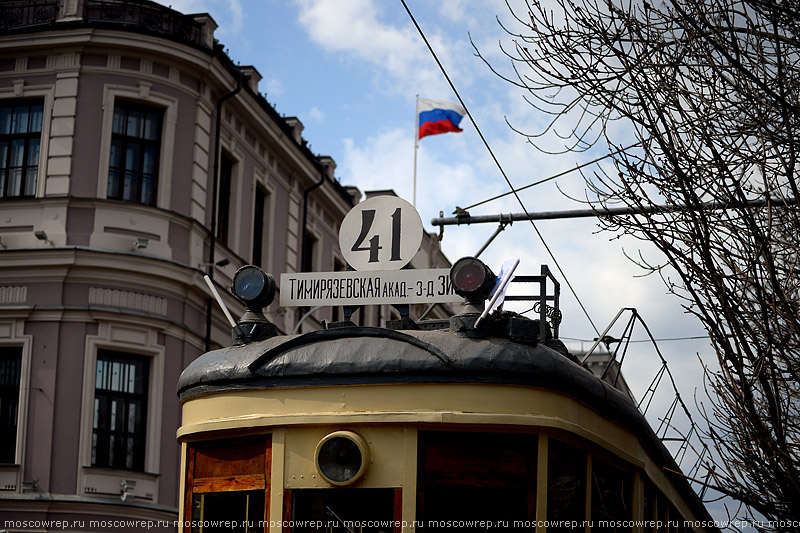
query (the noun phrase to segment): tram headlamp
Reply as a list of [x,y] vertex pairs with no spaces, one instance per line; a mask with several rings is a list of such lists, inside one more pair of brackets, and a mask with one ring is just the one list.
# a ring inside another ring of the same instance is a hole
[[235,273],[232,284],[232,291],[235,296],[247,306],[248,310],[260,310],[267,306],[273,301],[276,290],[276,285],[273,277],[258,267],[253,265],[247,265],[242,267]]
[[496,283],[496,276],[486,264],[474,257],[465,257],[458,260],[452,267],[450,271],[450,275],[453,286],[456,293],[461,296],[472,302],[483,301],[488,298]]
[[328,435],[319,442],[315,451],[315,462],[318,473],[328,482],[336,486],[344,486],[352,484],[359,480],[365,472],[370,460],[369,446],[362,436],[351,431],[337,431]]

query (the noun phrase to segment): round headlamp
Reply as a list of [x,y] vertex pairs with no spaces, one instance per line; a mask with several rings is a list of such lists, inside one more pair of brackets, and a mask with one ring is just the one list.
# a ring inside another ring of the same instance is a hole
[[494,287],[497,278],[487,265],[475,258],[471,257],[465,257],[458,260],[451,269],[450,274],[451,279],[455,292],[459,295],[466,298],[471,301],[479,301],[486,300],[489,296]]
[[359,480],[365,472],[370,460],[369,446],[362,436],[352,431],[337,431],[328,435],[318,443],[315,453],[317,470],[322,477],[331,484],[338,486],[349,485]]
[[234,275],[232,286],[232,291],[235,296],[246,305],[248,309],[261,309],[267,306],[273,301],[276,290],[276,285],[274,279],[268,274],[258,267],[253,265],[247,265],[240,268]]

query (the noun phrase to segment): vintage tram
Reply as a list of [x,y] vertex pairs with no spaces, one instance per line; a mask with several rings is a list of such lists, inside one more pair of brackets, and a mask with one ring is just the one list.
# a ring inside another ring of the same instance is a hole
[[181,530],[186,532],[237,531],[481,531],[493,529],[542,532],[583,531],[715,531],[708,512],[679,471],[677,465],[630,398],[583,367],[554,335],[543,309],[537,321],[511,313],[495,313],[475,327],[492,272],[476,259],[458,261],[451,272],[456,290],[465,297],[464,311],[446,320],[414,322],[400,319],[384,328],[359,327],[348,321],[327,325],[326,329],[298,335],[278,335],[259,310],[274,296],[274,281],[254,267],[244,267],[235,277],[233,290],[249,307],[235,328],[233,346],[206,353],[187,367],[177,385],[184,418],[177,437],[182,447]]

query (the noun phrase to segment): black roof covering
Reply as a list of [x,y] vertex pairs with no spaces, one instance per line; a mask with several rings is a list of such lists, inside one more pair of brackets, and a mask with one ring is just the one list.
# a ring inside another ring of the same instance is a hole
[[613,411],[636,409],[626,395],[598,379],[589,371],[558,352],[542,344],[522,344],[503,337],[469,337],[444,330],[414,330],[400,331],[369,327],[345,327],[292,336],[280,336],[242,346],[232,346],[207,353],[193,362],[185,369],[178,382],[178,394],[181,400],[205,393],[233,390],[352,384],[466,382],[526,385],[554,389],[579,398],[591,396],[593,406],[599,401]]
[[[633,431],[655,460],[670,470],[680,469],[630,397],[600,379],[569,357],[543,344],[521,343],[502,337],[469,336],[445,329],[401,331],[370,327],[343,327],[290,336],[280,336],[242,346],[234,346],[208,352],[190,364],[181,375],[176,389],[182,402],[203,394],[229,391],[366,384],[415,383],[484,383],[528,386],[552,390],[575,398],[607,418]],[[686,481],[681,476],[673,476],[696,515],[704,520],[710,520],[708,513]]]

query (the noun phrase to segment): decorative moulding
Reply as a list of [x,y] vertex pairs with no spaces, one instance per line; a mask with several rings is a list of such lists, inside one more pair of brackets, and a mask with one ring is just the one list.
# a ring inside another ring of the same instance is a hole
[[131,309],[159,315],[166,316],[167,312],[167,300],[161,297],[130,291],[96,287],[89,288],[89,304]]

